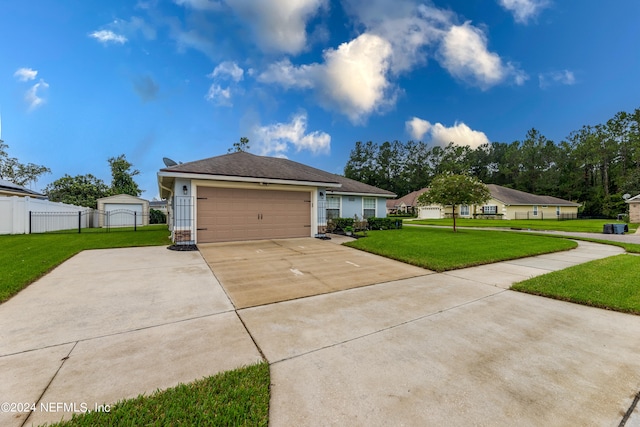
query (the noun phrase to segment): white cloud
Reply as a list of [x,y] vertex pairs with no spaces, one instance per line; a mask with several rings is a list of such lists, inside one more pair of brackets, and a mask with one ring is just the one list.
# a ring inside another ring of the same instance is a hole
[[226,0],[227,3],[249,26],[253,30],[256,42],[263,50],[268,51],[292,54],[297,54],[305,49],[307,42],[307,34],[306,29],[307,21],[313,17],[328,4],[327,0],[290,0],[286,1],[280,0]]
[[414,140],[422,140],[424,136],[427,132],[432,126],[430,122],[417,117],[413,117],[412,119],[404,123],[408,132]]
[[462,122],[455,122],[453,126],[447,127],[440,123],[431,124],[429,121],[421,119],[417,117],[414,117],[405,123],[407,130],[415,140],[422,140],[426,134],[430,142],[436,145],[447,145],[450,141],[457,145],[469,146],[475,148],[483,144],[487,144],[490,142],[486,135],[480,131],[473,130]]
[[313,88],[316,84],[317,75],[320,68],[319,64],[304,65],[298,66],[294,66],[288,58],[269,65],[265,71],[258,75],[257,80],[264,83],[275,83],[281,85],[287,89],[292,88],[301,88],[299,89]]
[[545,89],[551,86],[556,85],[572,85],[576,83],[576,79],[574,73],[568,70],[563,70],[561,71],[554,71],[546,73],[542,73],[538,75],[539,81],[539,88]]
[[251,140],[256,142],[256,148],[260,155],[268,155],[280,157],[286,157],[286,153],[292,145],[297,152],[304,150],[310,151],[314,154],[328,154],[330,150],[331,136],[325,132],[317,131],[307,133],[307,115],[304,111],[295,115],[289,123],[278,123],[266,126],[260,126],[253,129]]
[[175,3],[181,6],[189,7],[198,10],[206,10],[213,11],[222,10],[223,6],[220,1],[210,0],[174,0]]
[[49,88],[49,84],[41,79],[38,83],[34,84],[25,94],[25,101],[27,102],[29,110],[32,111],[42,105],[45,101],[39,93]]
[[516,22],[526,24],[531,19],[536,17],[541,10],[549,6],[550,2],[547,0],[498,0],[498,3],[505,9],[512,13]]
[[25,81],[30,81],[35,79],[38,73],[39,72],[30,68],[20,68],[14,73],[14,77],[15,77],[20,81],[27,82]]
[[384,39],[375,35],[364,33],[348,43],[343,43],[336,49],[329,49],[324,52],[324,63],[317,63],[295,67],[287,60],[273,64],[257,78],[263,83],[277,83],[287,88],[314,88],[322,104],[329,110],[337,109],[355,123],[362,122],[370,114],[395,102],[395,94],[387,76],[390,66],[389,59],[392,52],[390,44]]
[[208,77],[215,78],[219,77],[223,78],[229,76],[233,81],[238,82],[243,79],[243,75],[244,73],[243,69],[238,66],[237,63],[230,61],[226,61],[219,64]]
[[90,37],[94,38],[100,42],[104,44],[112,43],[123,44],[129,40],[125,36],[117,34],[110,30],[98,30],[100,31],[95,31],[89,34]]
[[209,101],[221,106],[232,106],[231,97],[231,89],[228,87],[223,89],[219,84],[214,83],[210,87],[205,97]]
[[483,89],[487,89],[509,79],[519,85],[523,84],[527,78],[526,74],[511,63],[504,64],[499,55],[488,50],[486,34],[481,30],[467,22],[461,25],[454,25],[447,32],[440,47],[440,62],[453,76],[470,84],[478,86]]

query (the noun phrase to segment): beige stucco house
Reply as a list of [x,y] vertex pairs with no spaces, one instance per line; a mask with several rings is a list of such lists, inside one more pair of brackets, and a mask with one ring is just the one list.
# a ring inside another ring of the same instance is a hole
[[[560,217],[569,218],[576,218],[580,204],[551,196],[536,195],[492,184],[487,185],[492,198],[482,206],[470,206],[464,205],[456,206],[456,216],[464,218],[484,218],[517,219],[556,219]],[[406,209],[416,209],[418,219],[434,219],[450,217],[452,213],[452,206],[443,207],[439,205],[417,206],[417,198],[429,188],[425,188],[398,199],[389,201],[387,206],[397,210]]]
[[629,222],[634,223],[640,223],[640,194],[625,201],[629,204]]

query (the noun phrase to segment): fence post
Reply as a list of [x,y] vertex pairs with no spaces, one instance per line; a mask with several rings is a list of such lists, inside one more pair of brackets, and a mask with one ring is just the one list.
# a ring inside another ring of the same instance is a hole
[[80,211],[78,211],[78,232],[80,235],[81,231],[81,218],[82,212]]
[[29,211],[29,234],[33,233],[32,232],[32,211]]
[[137,231],[137,211],[134,211],[134,232]]

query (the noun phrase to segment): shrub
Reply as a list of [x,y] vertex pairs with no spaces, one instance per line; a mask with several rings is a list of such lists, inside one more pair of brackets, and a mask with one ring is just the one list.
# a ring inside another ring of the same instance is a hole
[[335,225],[335,229],[345,231],[346,227],[353,227],[354,223],[354,218],[334,218],[332,220]]
[[150,209],[149,216],[150,214],[149,223],[152,224],[165,224],[167,220],[166,215],[162,212],[158,210],[154,209]]
[[402,220],[395,218],[390,218],[388,217],[384,218],[380,218],[372,217],[367,219],[368,225],[369,225],[369,229],[374,230],[398,229],[402,229]]

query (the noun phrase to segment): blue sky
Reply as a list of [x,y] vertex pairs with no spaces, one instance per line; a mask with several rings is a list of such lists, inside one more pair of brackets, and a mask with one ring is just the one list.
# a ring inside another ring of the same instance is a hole
[[606,2],[599,0],[432,0],[138,0],[87,1],[83,0],[3,0],[0,16],[0,107],[2,135],[11,155],[21,161],[46,165],[53,171],[35,184],[36,191],[63,175],[93,174],[110,182],[107,158],[124,153],[141,173],[137,180],[149,200],[157,196],[156,174],[164,156],[185,162],[223,154],[243,136],[250,137],[251,153],[284,157],[340,174],[356,141],[420,140],[434,144],[454,143],[474,146],[491,141],[510,142],[523,139],[532,126],[557,143],[584,125],[602,123],[618,112],[640,108],[640,2],[633,0]]

